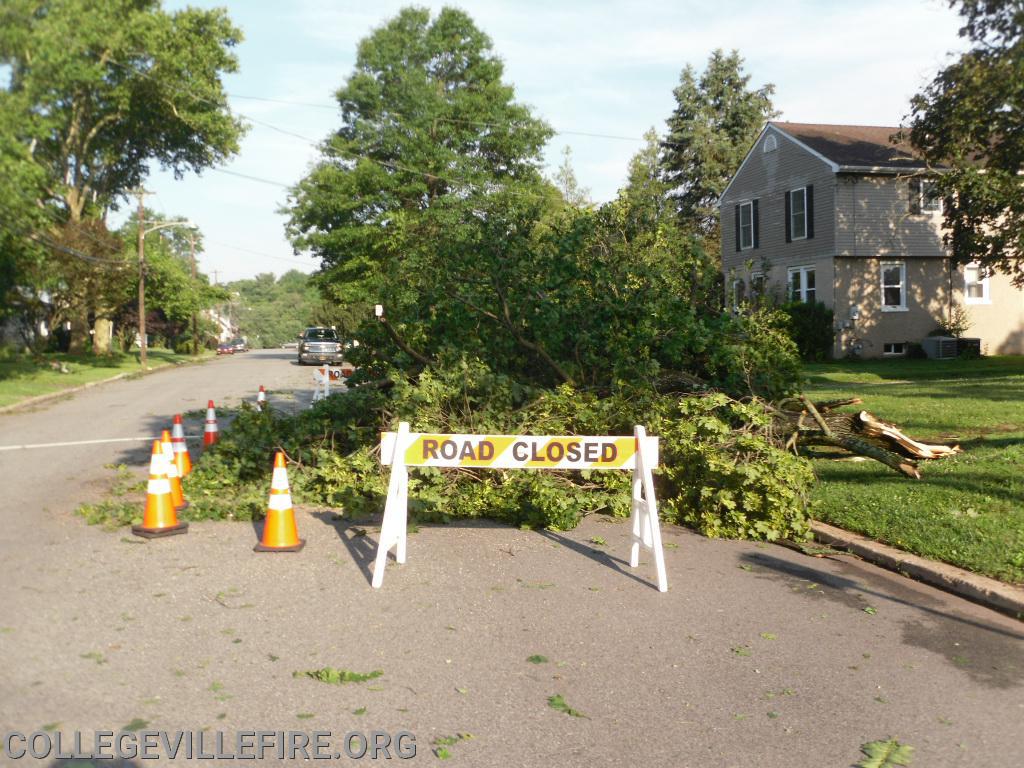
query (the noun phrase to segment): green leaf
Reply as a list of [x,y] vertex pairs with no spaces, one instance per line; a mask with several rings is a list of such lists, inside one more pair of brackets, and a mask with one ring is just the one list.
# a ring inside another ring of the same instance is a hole
[[586,718],[586,715],[579,711],[574,709],[567,704],[561,694],[556,694],[548,697],[548,707],[564,713],[570,716],[580,718]]
[[293,678],[307,677],[324,683],[335,684],[360,683],[380,677],[385,673],[381,670],[376,670],[366,673],[358,673],[343,669],[326,667],[315,670],[293,672]]
[[901,744],[896,740],[892,738],[884,741],[877,741],[866,743],[860,747],[865,757],[857,764],[857,768],[892,768],[896,766],[909,766],[913,751],[913,747]]
[[550,660],[545,656],[537,654],[529,656],[526,660],[530,663],[535,664],[539,664],[546,663]]

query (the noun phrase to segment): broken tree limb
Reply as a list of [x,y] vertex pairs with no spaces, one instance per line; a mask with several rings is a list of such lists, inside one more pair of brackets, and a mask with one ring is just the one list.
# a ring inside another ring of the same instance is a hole
[[[831,445],[875,460],[908,477],[919,479],[918,461],[942,458],[960,452],[959,446],[933,445],[914,440],[894,425],[883,421],[863,410],[855,414],[832,412],[840,406],[860,404],[860,400],[856,398],[832,401],[817,404],[801,396],[780,403],[780,407],[771,408],[776,433],[789,435],[785,448],[796,450],[800,444]],[[800,403],[800,408],[784,407]]]

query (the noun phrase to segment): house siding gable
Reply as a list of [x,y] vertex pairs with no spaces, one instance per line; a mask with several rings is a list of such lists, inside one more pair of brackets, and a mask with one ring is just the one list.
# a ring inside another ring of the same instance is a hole
[[[831,257],[835,250],[835,174],[828,163],[795,143],[782,131],[769,127],[762,133],[721,199],[721,233],[723,270],[728,280],[730,274],[746,274],[746,263],[754,261],[752,271],[760,271],[762,262],[768,262],[771,267],[769,281],[774,282],[791,266],[814,264],[824,257]],[[785,231],[785,196],[787,191],[813,184],[815,217],[812,237],[787,243]],[[737,204],[754,199],[759,200],[759,248],[740,251],[735,250],[736,237],[734,209]],[[764,140],[773,133],[776,137],[777,149],[766,154],[763,150]],[[822,285],[819,289],[819,299],[831,304],[831,288],[826,296]]]

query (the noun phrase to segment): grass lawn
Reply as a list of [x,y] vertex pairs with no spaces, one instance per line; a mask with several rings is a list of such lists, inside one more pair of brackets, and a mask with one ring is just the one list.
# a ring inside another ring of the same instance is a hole
[[[120,354],[109,357],[78,356],[57,353],[41,355],[35,358],[18,354],[0,355],[0,407],[8,406],[35,396],[60,391],[91,382],[110,378],[122,373],[136,373],[141,372],[137,354]],[[149,349],[148,362],[150,369],[192,360],[191,355],[179,355],[163,349]],[[62,373],[49,365],[50,361],[63,362],[70,373]]]
[[839,362],[805,366],[808,395],[817,400],[854,396],[864,399],[863,408],[885,420],[896,423],[911,436],[928,442],[959,443],[965,452],[955,457],[921,464],[921,481],[908,480],[875,462],[833,461],[822,451],[815,454],[814,465],[821,482],[816,487],[816,518],[926,557],[939,560],[1012,583],[1024,583],[1024,357],[1001,357],[967,361],[906,360]]

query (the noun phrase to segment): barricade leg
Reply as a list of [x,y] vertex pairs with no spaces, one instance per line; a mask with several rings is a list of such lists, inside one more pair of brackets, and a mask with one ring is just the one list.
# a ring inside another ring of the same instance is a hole
[[373,588],[378,588],[382,585],[387,559],[387,552],[395,545],[397,562],[404,563],[406,558],[408,474],[404,461],[405,451],[408,440],[409,427],[407,423],[401,422],[395,445],[387,499],[383,517],[371,584]]
[[631,538],[630,567],[639,566],[639,555],[641,546],[651,550],[654,558],[659,591],[666,592],[668,587],[656,500],[651,469],[646,457],[646,432],[643,426],[636,426],[635,435],[638,442],[637,459],[632,480],[631,521],[632,534]]

